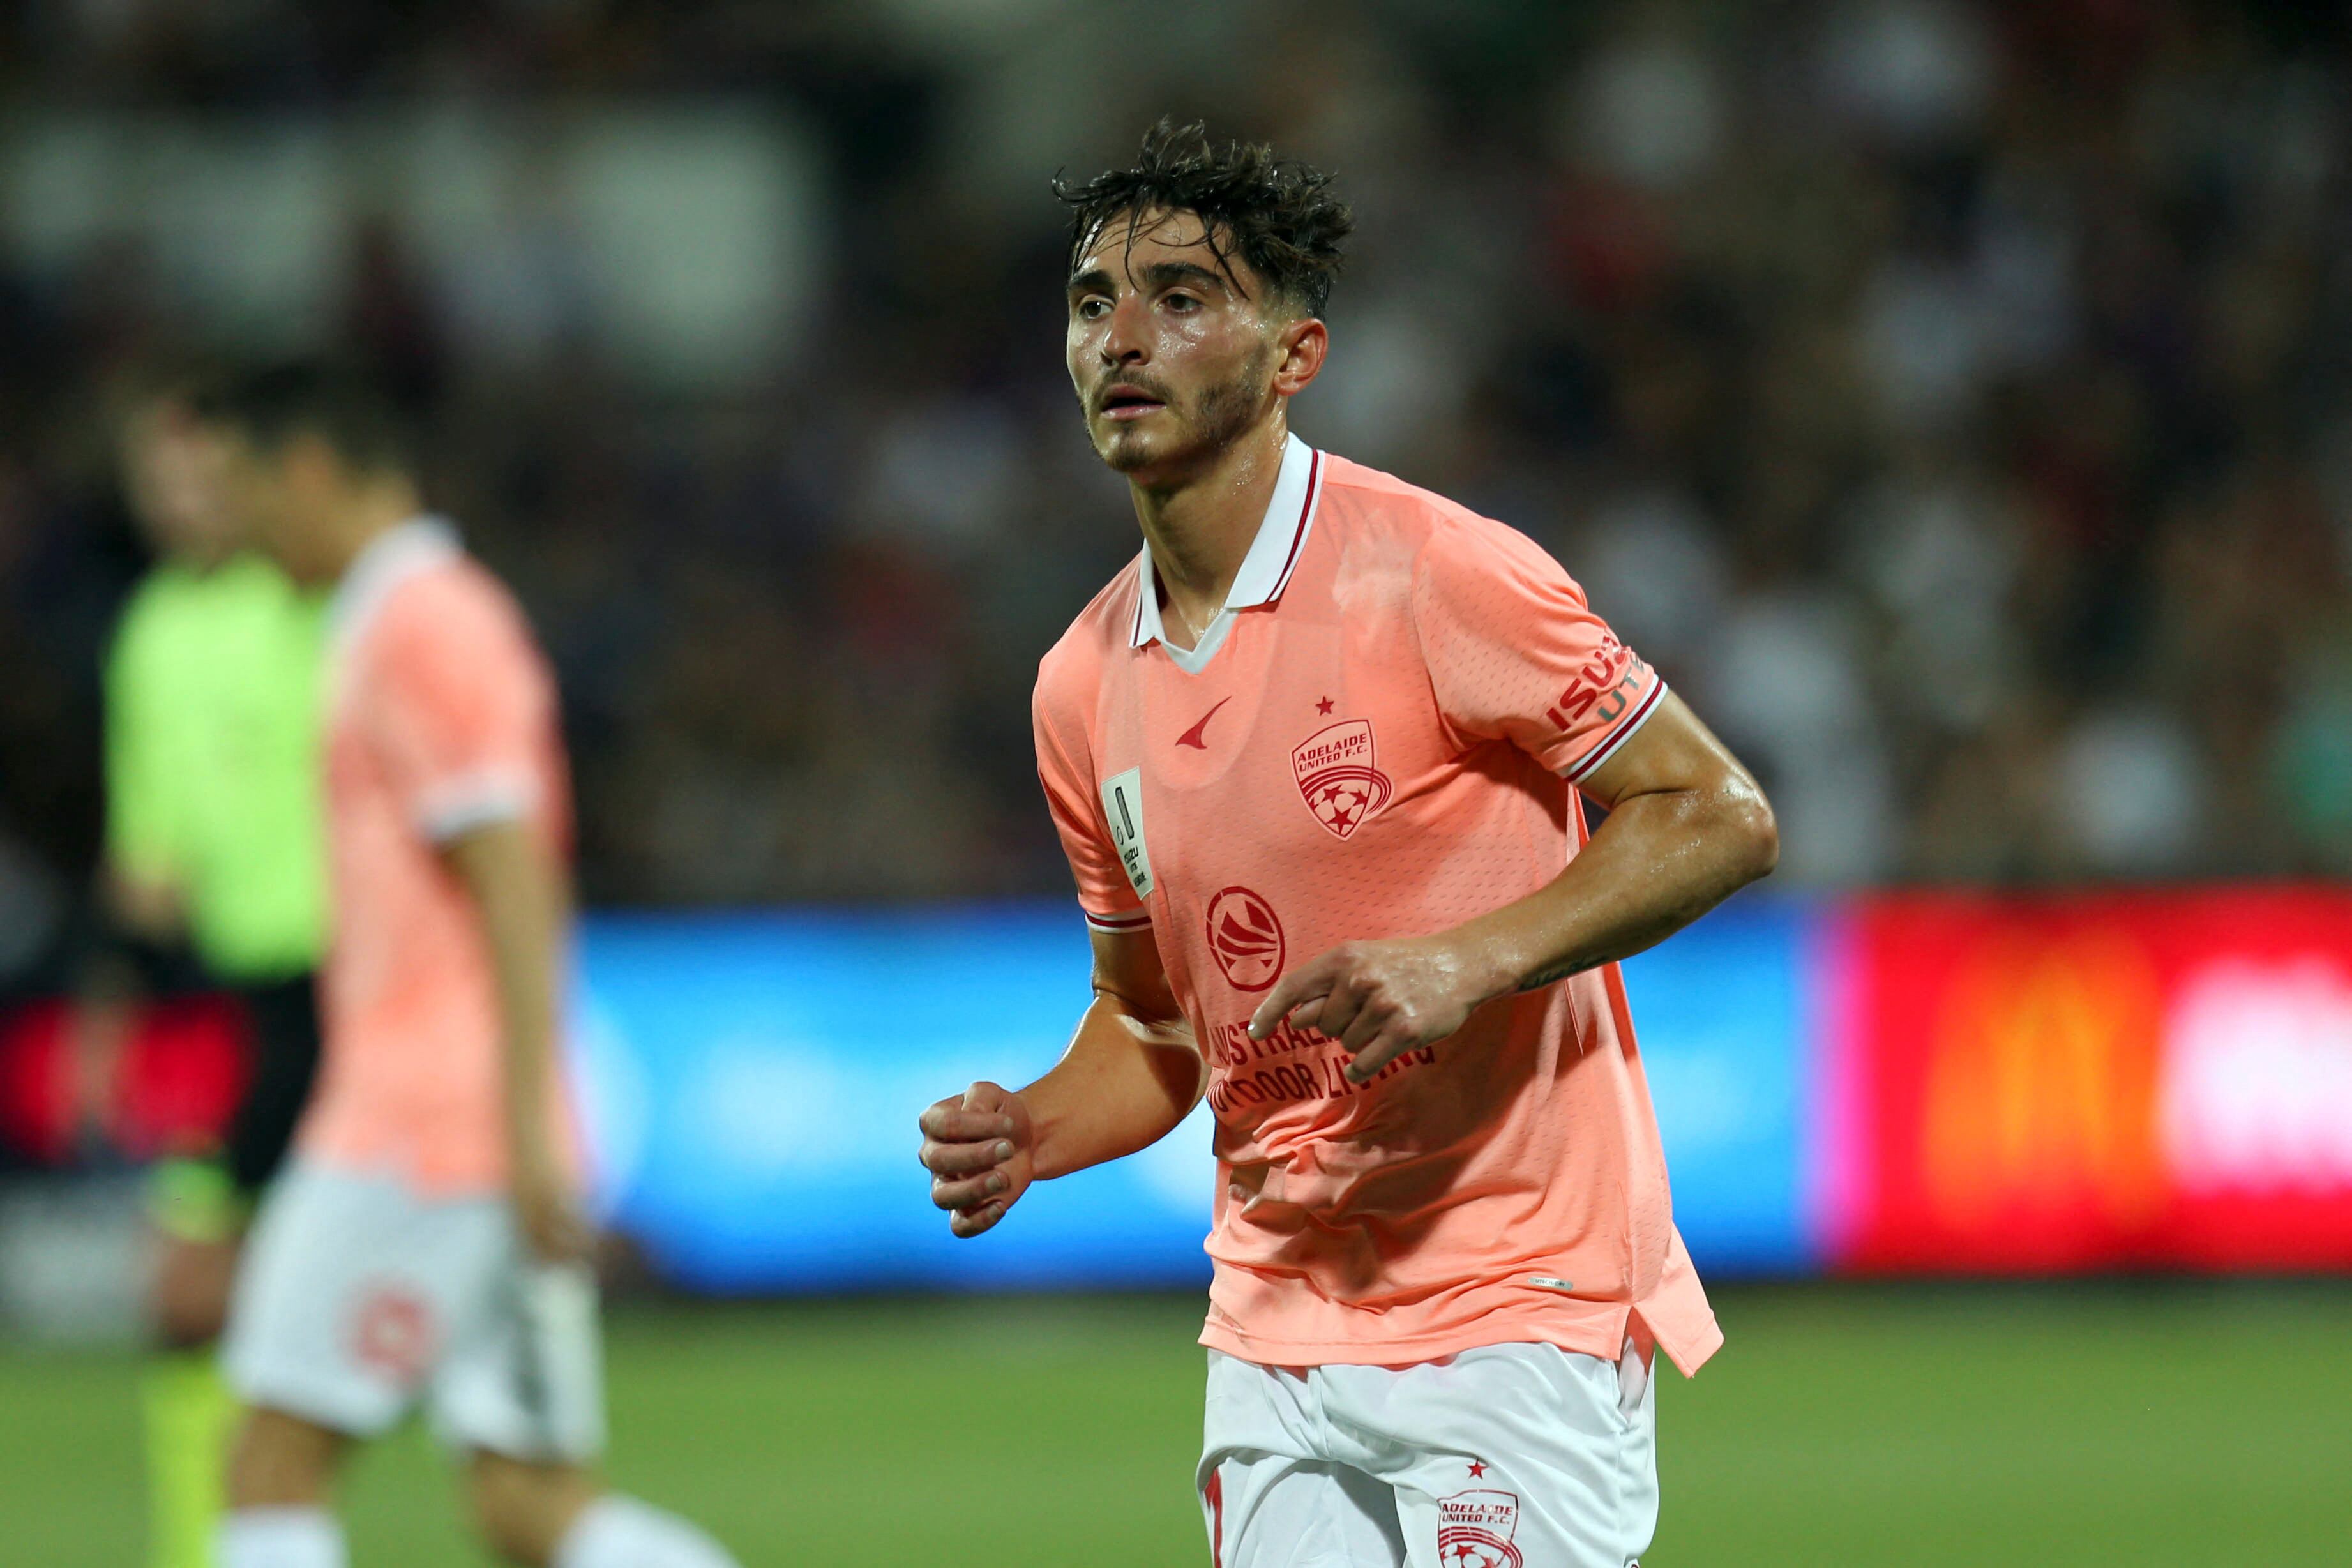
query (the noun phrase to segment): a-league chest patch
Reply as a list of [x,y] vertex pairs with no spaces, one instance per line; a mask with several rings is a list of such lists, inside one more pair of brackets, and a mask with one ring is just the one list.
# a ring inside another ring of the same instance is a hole
[[1103,782],[1100,787],[1107,826],[1128,879],[1139,900],[1148,899],[1155,886],[1145,837],[1140,768],[1131,768]]

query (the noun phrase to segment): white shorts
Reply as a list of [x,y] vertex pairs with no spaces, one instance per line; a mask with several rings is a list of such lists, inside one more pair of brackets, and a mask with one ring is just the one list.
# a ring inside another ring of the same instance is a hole
[[1650,1543],[1657,1517],[1654,1393],[1647,1365],[1630,1344],[1616,1363],[1544,1344],[1507,1344],[1471,1350],[1438,1362],[1409,1366],[1269,1367],[1210,1352],[1204,1448],[1197,1479],[1216,1568],[1627,1568]]
[[230,1384],[247,1404],[282,1411],[355,1437],[381,1434],[423,1402],[443,1442],[524,1459],[585,1460],[601,1450],[604,1424],[595,1287],[585,1267],[541,1265],[527,1258],[504,1197],[423,1198],[392,1177],[328,1169],[297,1160],[272,1185],[244,1251],[232,1302],[223,1362]]

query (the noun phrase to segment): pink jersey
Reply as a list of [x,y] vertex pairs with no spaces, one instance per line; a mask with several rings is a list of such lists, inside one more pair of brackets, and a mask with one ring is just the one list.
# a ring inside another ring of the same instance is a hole
[[438,847],[475,827],[526,820],[561,852],[569,843],[568,790],[552,679],[520,610],[501,584],[463,552],[446,524],[421,519],[377,537],[348,572],[332,605],[327,763],[332,935],[321,985],[325,1051],[320,1082],[299,1135],[305,1156],[337,1166],[389,1172],[437,1196],[498,1190],[506,1180],[500,1016],[488,953],[473,901],[441,858]]
[[1148,930],[1210,1062],[1219,1180],[1209,1250],[1216,1265],[1204,1344],[1264,1364],[1412,1363],[1492,1343],[1538,1341],[1613,1359],[1629,1333],[1694,1371],[1722,1338],[1672,1219],[1664,1161],[1617,965],[1487,1005],[1448,1041],[1402,1058],[1365,1087],[1348,1083],[1336,1041],[1286,1026],[1264,1043],[1247,1037],[1247,1020],[1281,973],[1342,942],[1433,933],[1522,898],[1554,879],[1585,837],[1572,787],[1637,731],[1664,688],[1588,608],[1581,591],[1544,552],[1518,532],[1380,473],[1292,439],[1269,510],[1221,615],[1192,652],[1163,642],[1148,549],[1092,603],[1043,662],[1034,706],[1040,773],[1091,924],[1101,930]]

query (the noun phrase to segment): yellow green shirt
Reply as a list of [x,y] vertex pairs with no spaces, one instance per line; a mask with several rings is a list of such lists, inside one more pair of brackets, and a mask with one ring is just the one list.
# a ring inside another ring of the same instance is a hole
[[184,903],[196,953],[225,981],[253,984],[285,978],[317,965],[326,928],[320,763],[324,605],[257,555],[239,555],[206,571],[168,562],[152,571],[131,595],[118,630],[107,668],[108,849],[122,874],[175,888]]

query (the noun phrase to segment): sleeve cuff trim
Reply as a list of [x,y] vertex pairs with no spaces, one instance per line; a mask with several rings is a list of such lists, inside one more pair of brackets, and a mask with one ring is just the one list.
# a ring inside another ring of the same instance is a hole
[[1563,777],[1572,784],[1580,783],[1609,760],[1640,730],[1655,710],[1667,689],[1662,679],[1655,681],[1647,694],[1585,757],[1563,771]]
[[430,792],[418,805],[415,817],[419,829],[433,844],[445,844],[481,827],[525,820],[532,815],[539,793],[530,780],[520,774],[504,772],[487,772],[457,779]]

